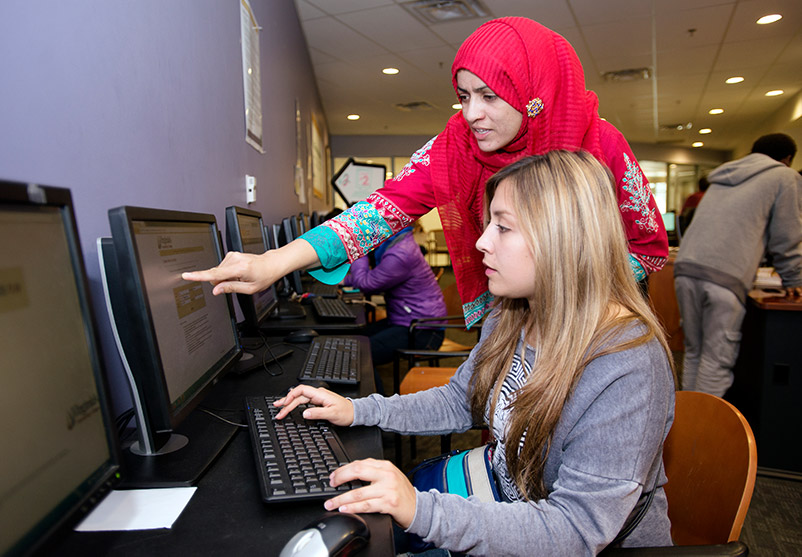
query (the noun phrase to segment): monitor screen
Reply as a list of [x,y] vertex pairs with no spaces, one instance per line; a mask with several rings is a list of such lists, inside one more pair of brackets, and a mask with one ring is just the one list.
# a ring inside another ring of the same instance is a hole
[[3,356],[0,396],[0,439],[4,452],[0,488],[0,554],[25,554],[61,524],[75,519],[91,498],[96,500],[117,476],[118,458],[98,348],[80,247],[75,226],[70,193],[65,189],[0,182],[0,244],[3,257],[0,266],[0,352]]
[[664,225],[667,232],[675,232],[676,228],[676,216],[674,212],[668,211],[670,212],[662,213],[661,215],[663,219]]
[[[264,227],[260,213],[239,207],[231,206],[226,209],[226,229],[228,250],[260,255],[269,249]],[[274,311],[278,303],[275,285],[271,285],[269,288],[253,295],[238,294],[237,299],[244,316],[246,328],[253,330]]]
[[[241,355],[233,310],[228,295],[213,296],[210,283],[183,281],[181,272],[211,268],[219,264],[222,252],[215,217],[211,215],[129,207],[120,207],[109,211],[112,241],[101,239],[99,247],[109,309],[121,357],[129,374],[137,419],[139,441],[130,448],[135,454],[149,456],[172,453],[195,441],[172,432],[186,418],[219,376],[230,368]],[[176,485],[193,482],[196,478],[189,478],[185,481],[170,482]],[[213,459],[216,453],[202,467],[202,471]],[[153,478],[153,485],[159,484],[159,478]],[[219,451],[229,440],[223,439]]]
[[[296,239],[294,228],[297,224],[296,217],[288,217],[283,219],[280,225],[275,228],[276,242],[276,247],[283,247]],[[300,271],[296,270],[287,275],[290,289],[299,295],[304,292],[301,279]]]

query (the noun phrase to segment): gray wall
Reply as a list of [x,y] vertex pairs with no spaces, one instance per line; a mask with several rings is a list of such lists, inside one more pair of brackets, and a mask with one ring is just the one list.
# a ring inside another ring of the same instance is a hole
[[239,2],[235,0],[38,1],[4,0],[0,5],[0,178],[66,187],[72,189],[80,234],[117,413],[129,406],[127,388],[111,337],[100,285],[95,238],[109,235],[107,210],[115,206],[128,205],[213,213],[223,229],[225,207],[234,204],[245,206],[245,174],[257,176],[257,201],[251,205],[271,223],[300,210],[325,209],[325,200],[312,199],[312,205],[301,206],[293,188],[296,154],[295,101],[298,97],[307,131],[312,112],[327,132],[308,53],[292,0],[250,0],[259,24],[264,28],[260,36],[263,119],[265,154],[260,154],[245,142]]

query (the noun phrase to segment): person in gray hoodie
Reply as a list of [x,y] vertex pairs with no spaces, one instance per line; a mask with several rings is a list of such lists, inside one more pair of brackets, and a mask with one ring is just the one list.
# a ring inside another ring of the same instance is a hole
[[474,555],[509,555],[594,556],[608,546],[671,546],[662,450],[674,414],[674,379],[669,349],[659,323],[639,290],[629,265],[627,246],[609,172],[587,152],[552,151],[545,155],[527,157],[501,170],[486,182],[484,206],[487,225],[475,246],[482,254],[495,306],[483,325],[481,340],[447,385],[403,396],[346,399],[330,391],[305,385],[295,387],[275,405],[283,407],[275,419],[282,419],[301,402],[315,405],[302,411],[305,419],[324,419],[340,426],[368,425],[399,433],[432,435],[467,430],[474,424],[487,424],[493,440],[492,471],[503,500],[489,501],[431,489],[418,489],[389,461],[368,459],[352,462],[334,471],[328,480],[334,487],[358,478],[369,484],[340,494],[324,503],[325,509],[356,513],[380,512],[391,515],[400,528],[439,548]]
[[774,268],[781,278],[787,296],[802,296],[802,177],[789,167],[796,153],[796,144],[791,137],[778,133],[762,136],[755,142],[749,155],[721,165],[707,176],[711,184],[695,213],[693,222],[683,236],[674,267],[675,287],[685,341],[682,381],[682,388],[723,396],[733,383],[733,368],[739,351],[742,322],[746,312],[745,302],[761,260],[767,251],[772,255]]

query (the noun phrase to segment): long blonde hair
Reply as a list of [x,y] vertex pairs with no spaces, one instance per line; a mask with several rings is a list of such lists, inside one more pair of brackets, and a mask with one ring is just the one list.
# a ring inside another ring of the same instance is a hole
[[[629,262],[627,243],[609,171],[588,152],[553,151],[544,155],[527,157],[501,170],[487,181],[485,195],[485,214],[501,182],[508,185],[509,199],[533,256],[534,304],[527,300],[498,298],[499,321],[479,350],[469,395],[473,416],[477,423],[482,423],[489,399],[491,425],[501,386],[512,365],[516,345],[522,330],[537,350],[532,373],[512,404],[506,447],[507,466],[521,492],[532,500],[547,496],[543,474],[552,436],[566,402],[588,364],[600,356],[634,347],[656,338],[662,345],[671,363],[671,354],[660,326],[635,281]],[[617,334],[634,322],[642,323],[644,334],[626,341],[616,340]],[[520,451],[518,441],[526,436]]]

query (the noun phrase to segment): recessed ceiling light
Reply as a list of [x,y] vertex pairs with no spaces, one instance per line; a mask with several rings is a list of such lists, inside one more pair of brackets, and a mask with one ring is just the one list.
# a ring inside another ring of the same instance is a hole
[[725,83],[729,84],[733,84],[740,83],[744,81],[744,78],[740,76],[736,76],[728,78],[725,82]]
[[716,115],[721,114],[725,111],[723,109],[719,108],[710,109],[708,113],[711,115]]
[[386,74],[387,75],[395,75],[399,73],[399,69],[390,67],[382,69],[382,73]]
[[456,103],[452,105],[451,104],[451,108],[455,110],[460,110],[462,109],[462,105],[460,103]]
[[699,141],[692,143],[692,147],[696,148],[701,147],[705,144],[704,143],[700,141]]
[[782,15],[778,14],[771,14],[762,17],[757,20],[756,23],[762,25],[773,23],[781,19],[782,19]]
[[708,134],[712,133],[712,129],[708,128],[703,128],[698,131],[699,134]]
[[360,115],[356,114],[349,114],[347,117],[348,120],[358,120],[360,117]]
[[772,90],[767,92],[766,91],[765,96],[773,97],[771,96],[778,96],[784,94],[784,91],[782,90]]

